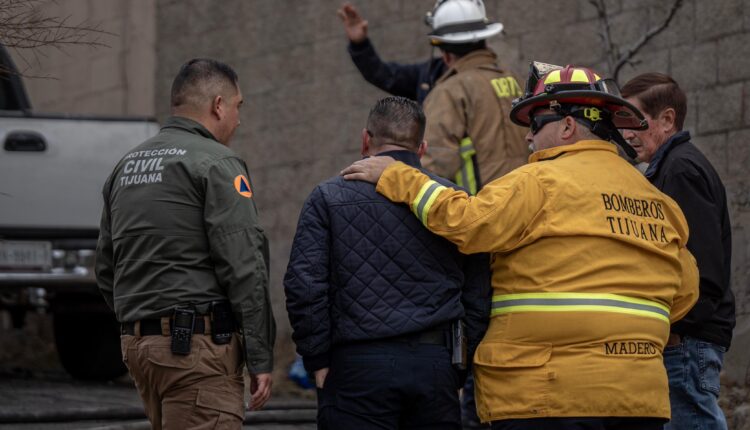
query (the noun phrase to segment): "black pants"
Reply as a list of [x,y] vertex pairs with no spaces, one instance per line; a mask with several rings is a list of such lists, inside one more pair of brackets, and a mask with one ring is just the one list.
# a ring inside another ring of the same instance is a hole
[[332,359],[329,372],[323,388],[318,390],[318,429],[325,430],[415,429],[430,430],[461,430],[461,424],[458,391],[460,384],[458,372],[451,366],[449,349],[445,346],[391,341],[373,341],[335,347],[332,352]]
[[492,430],[662,430],[664,425],[667,421],[663,419],[653,418],[536,418],[532,419],[515,419],[496,421],[492,423]]

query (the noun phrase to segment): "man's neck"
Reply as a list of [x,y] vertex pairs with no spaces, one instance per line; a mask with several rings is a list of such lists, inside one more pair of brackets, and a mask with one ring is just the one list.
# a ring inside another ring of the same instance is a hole
[[372,156],[376,156],[382,153],[393,151],[402,151],[415,152],[414,150],[401,146],[390,144],[379,145],[377,149],[371,149],[367,155]]

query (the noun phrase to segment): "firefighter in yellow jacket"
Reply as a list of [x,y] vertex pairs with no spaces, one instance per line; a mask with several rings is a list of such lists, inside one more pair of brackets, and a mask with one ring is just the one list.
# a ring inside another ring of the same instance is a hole
[[474,194],[484,185],[524,164],[529,153],[524,137],[524,129],[512,123],[508,117],[513,99],[522,95],[522,90],[513,75],[498,66],[496,54],[486,46],[486,39],[500,33],[504,25],[487,20],[483,2],[479,0],[445,0],[437,2],[434,10],[427,16],[433,30],[429,35],[431,43],[438,48],[448,69],[438,80],[424,102],[424,109],[427,120],[425,136],[429,146],[422,160],[424,167],[439,175],[452,180]]
[[613,81],[603,80],[590,69],[569,66],[564,68],[534,64],[525,95],[514,106],[510,116],[515,123],[531,126],[526,138],[534,150],[528,164],[487,185],[475,196],[442,187],[415,169],[380,156],[360,161],[341,172],[348,178],[377,182],[377,191],[394,201],[407,203],[430,230],[458,244],[463,253],[493,252],[493,295],[489,328],[474,357],[478,413],[483,421],[491,421],[494,429],[660,429],[670,416],[667,376],[661,359],[671,323],[683,317],[697,299],[698,274],[695,260],[687,250],[688,226],[676,202],[658,190],[617,154],[615,146],[606,141],[613,140],[632,152],[616,128],[645,129],[641,112],[617,95]]

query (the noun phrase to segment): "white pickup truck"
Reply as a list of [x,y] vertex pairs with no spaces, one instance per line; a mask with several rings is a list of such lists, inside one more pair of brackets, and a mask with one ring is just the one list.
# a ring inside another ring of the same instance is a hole
[[[97,290],[93,269],[102,203],[102,185],[118,160],[129,150],[158,131],[158,126],[152,118],[83,117],[32,113],[20,76],[0,72],[0,203],[0,308],[10,311],[15,327],[23,326],[25,312],[32,310],[52,312],[56,345],[64,368],[74,377],[81,379],[106,380],[122,375],[126,370],[121,360],[118,324]],[[0,45],[0,67],[15,70],[12,61]]]

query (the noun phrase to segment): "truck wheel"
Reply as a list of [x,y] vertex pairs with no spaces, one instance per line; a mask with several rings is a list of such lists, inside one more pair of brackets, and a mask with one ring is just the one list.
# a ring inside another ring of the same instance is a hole
[[75,379],[102,381],[114,379],[123,375],[127,370],[122,360],[120,344],[119,327],[113,315],[108,313],[90,312],[71,313],[67,312],[55,312],[54,317],[54,331],[56,346],[62,365],[69,374]]

